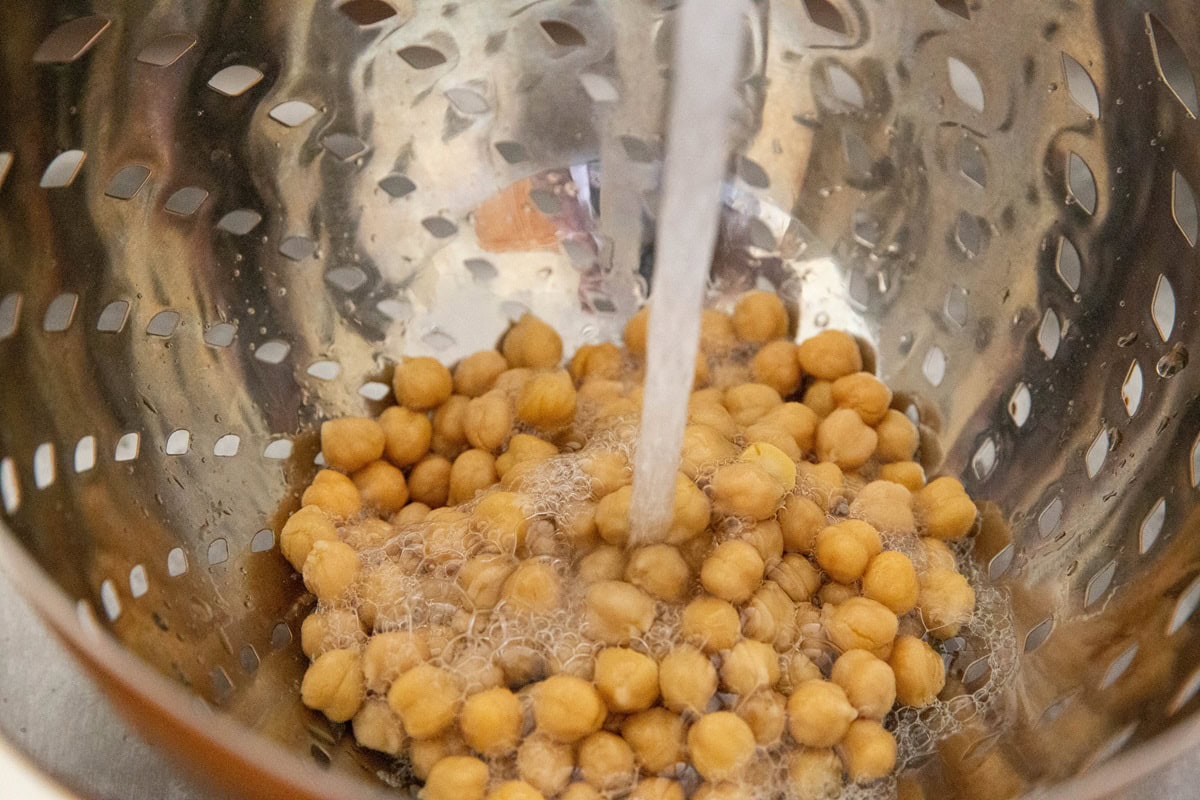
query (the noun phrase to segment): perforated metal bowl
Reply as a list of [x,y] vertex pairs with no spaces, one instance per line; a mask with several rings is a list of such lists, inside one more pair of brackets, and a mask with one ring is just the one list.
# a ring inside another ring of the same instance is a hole
[[[302,587],[275,549],[276,534],[314,460],[313,426],[327,416],[375,411],[387,400],[387,365],[403,352],[452,359],[495,341],[515,314],[529,308],[565,330],[568,347],[612,335],[645,278],[605,267],[610,250],[628,264],[642,251],[655,201],[673,2],[354,0],[207,2],[65,0],[3,6],[0,18],[0,480],[6,526],[0,556],[40,610],[147,732],[223,785],[256,797],[369,797],[368,779],[383,766],[296,703]],[[1196,367],[1186,363],[1197,337],[1196,186],[1200,184],[1200,28],[1189,0],[1100,2],[775,0],[747,15],[748,53],[724,234],[712,281],[717,300],[754,284],[774,286],[795,305],[801,337],[826,324],[849,328],[875,345],[879,372],[904,392],[945,444],[944,467],[988,503],[975,553],[988,574],[1011,592],[1021,657],[1007,728],[960,737],[917,773],[929,796],[1005,797],[1057,785],[1055,797],[1095,796],[1155,768],[1199,739],[1200,551],[1195,505],[1200,463]],[[593,190],[599,154],[621,179],[601,200]]]

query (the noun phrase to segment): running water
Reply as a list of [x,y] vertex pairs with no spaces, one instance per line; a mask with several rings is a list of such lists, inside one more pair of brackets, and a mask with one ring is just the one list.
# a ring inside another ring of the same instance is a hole
[[697,353],[703,295],[715,244],[728,154],[730,119],[736,99],[736,74],[741,59],[743,3],[732,0],[688,0],[682,5],[674,55],[672,102],[668,126],[662,198],[657,220],[655,264],[651,294],[653,305],[649,320],[647,366],[639,442],[635,462],[631,519],[634,542],[660,539],[671,525],[673,498]]

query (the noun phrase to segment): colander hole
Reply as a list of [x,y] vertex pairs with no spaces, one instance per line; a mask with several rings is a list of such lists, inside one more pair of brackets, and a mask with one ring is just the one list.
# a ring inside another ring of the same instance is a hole
[[810,20],[817,26],[838,34],[844,35],[848,33],[848,26],[842,14],[837,7],[827,0],[804,0],[804,4]]
[[1063,235],[1059,240],[1056,258],[1056,272],[1068,290],[1075,294],[1079,289],[1081,278],[1081,261],[1078,251],[1072,242]]
[[48,166],[42,176],[39,184],[41,188],[48,189],[66,188],[73,183],[81,169],[86,158],[86,153],[81,150],[68,150],[58,155]]
[[1198,436],[1190,449],[1189,468],[1190,481],[1193,488],[1200,487],[1200,436]]
[[1079,691],[1075,690],[1058,698],[1049,704],[1043,712],[1040,718],[1040,724],[1045,725],[1050,725],[1057,721],[1079,696]]
[[53,443],[42,443],[35,449],[33,462],[34,482],[37,489],[44,489],[52,485],[55,480],[55,452]]
[[1094,118],[1100,118],[1100,107],[1098,95],[1094,82],[1085,68],[1075,59],[1064,52],[1062,56],[1063,69],[1069,95],[1078,106]]
[[271,647],[275,650],[280,650],[292,642],[292,633],[290,628],[285,622],[279,622],[273,626],[270,639],[271,643]]
[[1183,683],[1169,704],[1167,710],[1168,715],[1175,715],[1192,701],[1200,690],[1200,667],[1197,667]]
[[994,437],[989,436],[984,439],[975,452],[971,460],[972,470],[977,480],[981,482],[986,481],[992,474],[998,462],[998,449]]
[[375,381],[371,381],[363,384],[358,391],[359,395],[371,401],[380,401],[386,398],[391,391],[391,387],[384,383]]
[[338,6],[338,10],[359,26],[365,26],[372,25],[395,16],[397,12],[392,6],[382,0],[349,0]]
[[342,161],[349,161],[363,154],[367,149],[366,143],[354,135],[343,133],[334,133],[324,137],[321,141],[322,146],[335,157]]
[[78,295],[71,293],[63,293],[54,298],[48,306],[43,319],[43,329],[47,332],[62,332],[67,330],[73,321],[78,302]]
[[952,56],[947,58],[947,64],[950,86],[957,97],[967,106],[976,112],[982,113],[985,107],[985,98],[982,84],[976,72],[963,61]]
[[1178,44],[1165,25],[1155,15],[1146,13],[1146,30],[1150,40],[1155,66],[1160,77],[1191,117],[1196,118],[1200,113],[1200,102],[1194,77],[1183,50]]
[[592,102],[599,104],[608,104],[615,103],[619,98],[619,92],[611,80],[604,76],[593,73],[584,72],[579,75],[579,81]]
[[428,232],[436,238],[442,239],[454,236],[457,232],[458,228],[452,221],[442,217],[430,217],[422,220],[421,224]]
[[213,696],[213,701],[219,705],[226,703],[232,696],[234,685],[227,672],[221,667],[214,667],[210,673],[210,680]]
[[1180,595],[1176,603],[1167,628],[1167,636],[1177,633],[1192,616],[1200,604],[1200,576],[1196,576]]
[[1098,749],[1087,761],[1081,771],[1084,772],[1110,759],[1123,749],[1136,731],[1140,721],[1134,721],[1123,728]]
[[551,215],[561,212],[561,204],[558,198],[552,190],[538,188],[530,191],[529,197],[538,210],[544,214]]
[[1110,437],[1106,427],[1098,433],[1085,453],[1085,465],[1088,477],[1094,479],[1105,463],[1109,451]]
[[1061,521],[1064,507],[1062,499],[1056,496],[1050,501],[1038,516],[1038,526],[1039,532],[1042,538],[1047,538],[1057,530]]
[[1016,551],[1014,545],[1010,543],[998,552],[988,563],[988,579],[994,582],[1008,572],[1015,558]]
[[123,330],[128,319],[130,304],[122,299],[110,303],[103,309],[97,321],[97,331],[104,333],[118,333]]
[[18,293],[11,293],[0,299],[0,341],[11,338],[17,330],[22,302],[22,296]]
[[148,578],[146,569],[143,565],[139,564],[130,569],[129,580],[130,594],[133,599],[138,599],[145,595],[148,591]]
[[449,349],[455,345],[456,341],[453,336],[439,329],[434,329],[422,335],[421,341],[433,350],[441,352]]
[[89,435],[82,438],[78,441],[74,450],[74,458],[73,456],[74,469],[77,474],[85,473],[93,469],[96,463],[96,441],[94,436]]
[[0,188],[2,188],[14,160],[14,155],[10,152],[4,151],[0,151]]
[[267,444],[263,452],[263,457],[274,460],[285,460],[291,456],[293,448],[292,442],[287,439],[278,439]]
[[1099,690],[1105,690],[1111,686],[1125,674],[1135,659],[1139,649],[1138,643],[1132,643],[1113,660],[1106,670],[1099,684]]
[[1027,385],[1022,382],[1017,385],[1010,398],[1008,406],[1008,413],[1014,424],[1019,428],[1023,427],[1029,419],[1031,411],[1031,394]]
[[168,338],[173,335],[179,324],[181,317],[179,313],[173,310],[163,310],[154,315],[148,323],[146,329],[146,333],[152,336],[163,338]]
[[1135,358],[1131,363],[1121,387],[1121,398],[1128,416],[1132,418],[1137,412],[1140,406],[1144,385],[1143,371]]
[[136,164],[131,164],[118,171],[112,178],[104,191],[105,195],[111,198],[123,201],[130,200],[138,194],[145,184],[151,173],[148,167]]
[[748,185],[757,188],[765,189],[770,187],[770,178],[766,170],[754,160],[744,156],[739,156],[736,163],[738,176]]
[[317,114],[317,109],[305,101],[293,100],[276,105],[267,115],[272,119],[288,128],[295,128],[307,122]]
[[208,82],[209,87],[220,94],[230,97],[240,96],[258,84],[264,77],[263,73],[257,69],[244,65],[231,65],[221,70],[212,76]]
[[315,255],[317,249],[316,242],[305,236],[297,235],[284,238],[279,247],[280,254],[293,261],[300,262]]
[[1173,331],[1176,315],[1176,305],[1175,294],[1171,282],[1165,276],[1160,274],[1157,281],[1152,300],[1151,311],[1152,320],[1161,339],[1164,343],[1168,341]]
[[341,367],[338,363],[333,361],[323,360],[314,362],[307,368],[306,373],[311,376],[320,380],[333,380],[337,378],[341,371]]
[[969,259],[975,258],[982,253],[985,241],[985,234],[984,223],[977,217],[965,211],[960,211],[956,222],[954,234],[956,244],[964,255]]
[[1042,646],[1049,637],[1054,627],[1054,622],[1052,618],[1046,618],[1033,627],[1026,635],[1024,643],[1024,651],[1026,654],[1033,653]]
[[70,63],[80,58],[88,51],[111,24],[107,18],[100,16],[88,16],[74,19],[62,24],[43,40],[33,55],[33,63]]
[[5,457],[0,462],[0,499],[3,503],[4,509],[9,515],[14,514],[19,509],[21,502],[21,494],[15,465],[11,457]]
[[176,547],[171,549],[168,553],[167,560],[167,569],[169,577],[178,577],[187,573],[189,566],[187,557],[184,551],[180,548]]
[[981,188],[987,187],[986,163],[982,148],[972,139],[965,137],[959,140],[958,149],[958,161],[960,173],[969,180]]
[[402,198],[415,191],[416,185],[411,179],[402,174],[391,174],[382,179],[378,184],[381,189],[393,198],[398,199]]
[[194,35],[187,33],[171,33],[158,38],[142,49],[136,57],[136,61],[157,67],[166,67],[174,63],[195,46],[197,40]]
[[1110,561],[1098,570],[1089,580],[1086,586],[1084,597],[1084,609],[1090,608],[1106,595],[1112,583],[1117,567],[1116,559]]
[[213,453],[215,457],[231,457],[236,456],[240,448],[240,436],[231,433],[223,435],[214,443]]
[[184,217],[188,217],[194,215],[208,198],[209,192],[201,187],[189,186],[180,189],[173,193],[163,208],[169,213]]
[[[513,165],[521,163],[529,160],[529,156],[527,151],[523,145],[518,142],[510,141],[499,141],[494,144],[494,148],[506,162]],[[623,142],[625,137],[621,137]]]
[[1093,171],[1084,159],[1075,152],[1070,152],[1068,157],[1067,174],[1067,181],[1068,199],[1076,203],[1089,215],[1094,215],[1096,211],[1098,198],[1097,187]]
[[561,48],[573,49],[586,46],[587,40],[583,33],[575,26],[562,20],[549,19],[540,21],[540,28],[551,42]]
[[826,66],[825,75],[829,93],[835,99],[855,110],[861,110],[865,105],[865,96],[862,87],[856,78],[842,66],[836,63],[831,63]]
[[287,356],[290,351],[290,345],[282,340],[268,340],[257,347],[255,351],[255,356],[258,360],[271,365],[276,365],[282,362]]
[[1200,219],[1198,215],[1196,198],[1191,186],[1181,173],[1174,170],[1172,184],[1172,209],[1174,221],[1190,246],[1195,247],[1200,229]]
[[167,439],[164,448],[166,454],[172,456],[179,456],[187,454],[190,449],[190,432],[184,429],[177,429],[170,434]]
[[228,347],[232,342],[236,333],[236,326],[231,323],[222,322],[211,325],[205,332],[204,337],[205,343],[210,346],[222,348]]
[[1046,309],[1038,329],[1037,340],[1039,348],[1047,361],[1053,360],[1058,351],[1061,340],[1062,326],[1058,316],[1053,309]]
[[421,71],[430,69],[447,63],[447,57],[440,51],[432,47],[421,45],[412,45],[398,51],[397,55],[413,69]]
[[400,322],[410,320],[414,315],[413,305],[407,300],[403,299],[386,299],[379,302],[376,307],[383,315],[394,321]]
[[328,769],[331,764],[331,758],[328,752],[321,746],[314,742],[310,747],[310,754],[314,762],[323,769]]
[[114,460],[118,462],[129,462],[137,459],[140,451],[140,443],[141,439],[140,434],[133,432],[122,435],[118,441],[114,451]]
[[101,605],[108,619],[115,622],[120,617],[122,610],[122,606],[115,585],[111,579],[106,579],[101,583],[100,592]]
[[228,560],[229,554],[229,549],[227,540],[223,538],[218,538],[210,543],[207,552],[208,564],[210,567],[222,564]]
[[945,354],[939,347],[933,346],[926,352],[922,367],[923,374],[929,383],[935,387],[940,386],[945,376],[947,363]]
[[458,87],[445,90],[444,94],[451,106],[460,113],[466,115],[479,115],[488,113],[491,109],[491,105],[483,95],[473,89],[465,87]]
[[260,529],[253,537],[251,543],[251,553],[258,553],[270,551],[274,546],[274,534],[272,530],[268,529]]
[[1145,555],[1154,545],[1163,529],[1167,510],[1165,498],[1160,497],[1143,520],[1139,529],[1139,555]]
[[969,21],[970,17],[968,6],[966,0],[936,0],[937,5],[946,10]]
[[237,209],[224,215],[217,224],[217,228],[237,236],[242,236],[247,234],[260,224],[262,220],[262,215],[255,211],[248,209]]
[[239,652],[239,665],[244,673],[252,676],[259,668],[261,661],[254,647],[249,644],[244,644]]

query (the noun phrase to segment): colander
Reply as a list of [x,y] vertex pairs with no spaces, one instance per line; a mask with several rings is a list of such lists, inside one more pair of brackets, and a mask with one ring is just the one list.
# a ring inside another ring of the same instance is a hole
[[[276,548],[278,531],[314,468],[316,424],[335,415],[378,412],[388,401],[389,364],[404,353],[452,360],[494,342],[527,309],[563,330],[567,348],[612,337],[647,285],[676,3],[663,0],[312,0],[48,0],[5,4],[0,13],[0,481],[2,561],[39,610],[145,733],[227,790],[258,798],[396,797],[386,766],[298,703],[299,625],[311,602]],[[792,305],[798,339],[829,325],[850,330],[872,346],[877,368],[925,427],[925,460],[964,481],[985,512],[974,550],[978,567],[1010,595],[1018,660],[1000,726],[965,726],[901,786],[929,797],[1097,796],[1138,778],[1200,741],[1200,547],[1194,501],[1200,479],[1200,386],[1187,355],[1197,341],[1200,29],[1190,0],[765,0],[747,8],[740,102],[711,295],[717,305],[751,286],[774,288]],[[951,653],[953,679],[969,684],[978,653]]]

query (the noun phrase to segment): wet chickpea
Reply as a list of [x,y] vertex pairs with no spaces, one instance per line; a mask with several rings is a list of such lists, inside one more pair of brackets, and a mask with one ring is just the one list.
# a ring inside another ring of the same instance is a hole
[[467,560],[457,574],[456,581],[474,610],[484,610],[494,608],[500,600],[505,582],[515,569],[515,563],[510,555],[494,554],[483,554]]
[[411,741],[408,756],[415,776],[420,780],[426,780],[433,767],[440,761],[450,756],[468,754],[468,748],[461,738],[453,735],[445,735],[440,737]]
[[622,581],[600,581],[590,585],[585,594],[584,628],[593,639],[608,644],[625,644],[633,637],[642,635],[651,627],[656,616],[655,600],[637,587]]
[[[535,734],[525,738],[518,750],[517,761],[517,770],[521,779],[547,795],[556,795],[569,783],[575,764],[573,749],[569,743],[561,742],[544,735]],[[576,738],[581,738],[588,733],[584,733]]]
[[896,757],[896,743],[893,735],[877,721],[868,719],[862,719],[852,722],[838,749],[850,780],[857,783],[879,779],[891,773],[895,767]]
[[888,662],[894,673],[897,700],[904,705],[919,708],[932,704],[945,685],[945,672],[942,657],[929,645],[919,638],[911,636],[900,636],[896,640]]
[[575,415],[577,400],[576,390],[568,373],[564,371],[538,373],[521,391],[517,400],[517,418],[524,423],[546,430],[559,428],[569,423]]
[[601,793],[589,784],[581,781],[569,784],[563,792],[558,796],[558,800],[603,800]]
[[659,692],[659,681],[658,664],[649,656],[628,648],[609,647],[603,650],[596,656],[594,682],[610,711],[617,713],[630,713],[648,709],[657,700]]
[[578,677],[559,673],[550,677],[535,686],[532,695],[532,706],[535,723],[538,730],[556,741],[567,743],[575,742],[599,730],[605,720],[607,713],[603,698],[593,684]]
[[768,519],[757,523],[756,525],[743,533],[740,538],[753,546],[762,558],[768,570],[772,569],[783,556],[784,546],[782,530],[778,522],[772,519]]
[[755,462],[736,462],[721,467],[714,473],[711,483],[714,499],[718,508],[726,513],[761,520],[772,517],[787,490],[762,464]]
[[577,763],[580,773],[586,782],[595,788],[608,791],[620,788],[632,783],[635,772],[635,762],[633,750],[620,736],[604,731],[598,731],[587,736],[579,744],[577,752]]
[[425,504],[433,509],[444,506],[448,500],[449,485],[453,462],[441,456],[431,454],[420,459],[413,467],[409,475],[408,484],[411,500]]
[[762,690],[741,699],[734,710],[750,727],[759,746],[770,746],[778,742],[786,726],[786,698],[776,690]]
[[608,582],[618,581],[622,579],[626,565],[626,553],[621,547],[603,545],[596,548],[582,558],[577,566],[576,575],[579,581],[585,585],[603,581]]
[[789,790],[797,797],[814,800],[836,797],[842,792],[843,782],[843,765],[832,749],[825,748],[817,749],[801,748],[789,754],[786,765]]
[[530,314],[525,314],[509,330],[502,341],[501,352],[511,366],[538,369],[550,369],[558,366],[563,356],[563,347],[561,337],[550,325]]
[[408,743],[400,721],[382,699],[368,699],[360,708],[352,719],[352,730],[355,740],[364,747],[396,757],[402,755]]
[[405,467],[416,463],[429,451],[432,439],[432,424],[426,413],[414,411],[402,406],[394,406],[387,409],[380,415],[379,424],[385,434],[385,445],[384,454],[388,461],[399,467]]
[[793,602],[804,602],[810,600],[820,587],[821,579],[819,570],[805,557],[795,554],[787,554],[782,558],[781,562],[773,567],[768,575]]
[[592,498],[597,500],[606,496],[624,486],[629,485],[632,479],[632,469],[626,457],[620,453],[610,452],[602,452],[589,457],[581,466],[584,472],[590,478]]
[[453,371],[453,392],[471,398],[478,397],[490,391],[494,386],[497,378],[510,366],[502,354],[495,350],[483,350],[475,353],[461,360]]
[[770,386],[760,383],[744,383],[725,390],[724,405],[737,424],[743,426],[752,424],[783,404],[783,400],[778,391]]
[[314,543],[302,569],[302,574],[306,588],[321,600],[331,602],[342,596],[354,583],[359,573],[360,565],[358,554],[353,548],[343,542],[321,540]]
[[392,516],[390,520],[393,526],[402,526],[421,522],[425,520],[431,510],[429,506],[421,502],[410,502]]
[[536,374],[535,370],[523,367],[507,369],[496,378],[493,390],[514,399],[533,378]]
[[732,317],[732,324],[738,338],[747,342],[766,342],[786,336],[788,328],[788,317],[786,309],[778,296],[771,292],[761,291],[753,291],[742,296],[737,302]]
[[810,383],[803,396],[803,404],[811,409],[819,419],[823,419],[831,414],[837,407],[833,399],[831,381],[818,380]]
[[475,751],[488,756],[498,756],[515,750],[520,740],[523,718],[523,714],[519,699],[507,687],[494,687],[472,695],[465,700],[460,713],[459,724],[463,738]]
[[779,513],[779,522],[783,537],[785,550],[790,553],[804,553],[811,552],[816,543],[817,534],[825,527],[826,519],[825,511],[814,501],[802,496],[793,494],[788,496],[784,505]]
[[898,631],[898,620],[896,615],[882,604],[864,597],[853,597],[835,606],[824,623],[831,642],[843,651],[853,649],[864,649],[881,658],[887,658]]
[[890,463],[911,461],[919,445],[919,435],[916,427],[905,414],[894,409],[888,409],[876,426],[878,438],[876,457],[881,463]]
[[400,405],[415,411],[421,411],[435,408],[445,402],[451,395],[453,388],[453,381],[449,370],[436,359],[427,357],[404,358],[396,367],[393,382],[393,390]]
[[863,650],[849,650],[839,656],[832,669],[831,680],[843,689],[850,703],[861,718],[880,720],[892,709],[896,699],[896,683],[894,673],[888,663]]
[[797,465],[797,482],[803,495],[814,502],[825,511],[835,507],[837,502],[846,494],[846,478],[840,467],[829,462],[813,464],[801,461]]
[[571,359],[568,369],[571,376],[576,382],[581,383],[590,380],[620,380],[624,369],[623,356],[619,348],[610,342],[593,345],[583,345]]
[[752,545],[737,540],[721,543],[703,563],[700,574],[701,583],[707,591],[716,597],[737,604],[743,603],[750,598],[762,582],[765,566],[762,558]]
[[814,680],[820,680],[823,676],[820,668],[803,653],[794,651],[786,660],[786,673],[790,686],[794,688],[807,681]]
[[336,527],[327,512],[317,505],[307,505],[293,513],[283,527],[280,534],[280,548],[283,555],[295,569],[301,570],[315,542],[320,541],[336,542],[339,538]]
[[420,792],[420,800],[484,800],[487,788],[489,773],[487,764],[479,759],[468,756],[449,756],[437,762],[430,770],[424,786]]
[[503,478],[508,471],[518,464],[526,462],[538,462],[558,454],[558,448],[552,443],[530,434],[519,433],[512,436],[504,453],[496,458],[496,472]]
[[789,732],[798,743],[806,747],[821,748],[831,747],[841,741],[857,714],[840,685],[822,680],[812,680],[800,684],[794,688],[787,705]]
[[947,540],[959,539],[966,535],[974,525],[977,517],[977,509],[974,503],[967,495],[961,483],[954,478],[941,477],[932,481],[913,495],[913,508],[918,518],[924,525],[924,535],[938,539]]
[[797,473],[795,462],[787,453],[772,444],[751,439],[751,443],[739,454],[739,462],[759,465],[773,478],[779,483],[785,493],[789,492],[796,487]]
[[333,518],[344,519],[355,515],[361,510],[361,499],[357,488],[349,477],[333,470],[324,469],[319,471],[303,494],[301,500],[302,506],[316,506]]
[[396,467],[385,461],[376,461],[355,472],[352,479],[359,492],[362,502],[383,514],[390,515],[401,510],[408,500],[408,489],[403,473]]
[[528,515],[524,507],[521,495],[506,491],[493,491],[481,496],[471,517],[473,527],[482,531],[487,541],[505,552],[510,552],[524,546],[529,526]]
[[707,529],[711,518],[712,506],[706,495],[684,473],[677,473],[673,498],[671,526],[667,532],[665,538],[667,543],[677,545],[684,543]]
[[918,491],[926,485],[926,478],[924,469],[919,463],[912,461],[901,461],[892,463],[884,464],[880,467],[880,479],[900,484],[914,493]]
[[[559,516],[557,521],[558,531],[565,536],[567,544],[574,552],[586,554],[601,543],[595,521],[596,505],[586,501],[581,501],[570,504]],[[550,529],[552,543],[554,529],[552,525]]]
[[920,589],[917,574],[911,560],[904,554],[894,551],[886,551],[874,557],[868,565],[862,579],[863,595],[884,605],[898,615],[902,615],[913,609],[917,605]]
[[670,602],[678,602],[685,598],[690,577],[690,571],[687,564],[676,548],[669,545],[661,544],[637,548],[630,553],[624,576],[625,580],[641,589],[653,597]]
[[963,575],[952,569],[932,568],[920,575],[920,590],[917,605],[920,611],[922,620],[931,634],[940,639],[947,639],[957,634],[963,624],[973,616],[975,601],[975,593]]
[[432,423],[433,431],[430,448],[435,452],[452,458],[466,448],[467,442],[465,427],[466,410],[471,401],[465,396],[455,395],[449,398],[435,410]]
[[656,774],[667,772],[685,758],[685,727],[681,717],[665,708],[655,707],[626,717],[621,723],[620,732],[633,751],[636,763],[646,772]]
[[394,631],[376,634],[369,639],[362,655],[362,667],[366,688],[376,694],[385,694],[397,677],[430,659],[428,643],[423,635],[407,631]]
[[802,453],[811,452],[814,448],[816,431],[821,418],[808,406],[798,402],[787,402],[769,412],[759,420],[757,424],[767,424],[786,431],[792,438]]
[[504,582],[501,594],[501,600],[505,608],[512,611],[536,614],[545,614],[560,606],[562,589],[559,577],[551,565],[538,559],[528,559],[520,564]]
[[347,417],[328,421],[322,424],[320,433],[321,443],[321,450],[328,466],[348,472],[353,472],[382,457],[384,451],[385,435],[379,423],[372,419],[357,417]]
[[628,543],[630,535],[630,509],[632,502],[632,485],[621,487],[601,499],[596,508],[596,524],[599,535],[605,542],[617,546],[623,546]]
[[844,470],[854,470],[864,465],[870,458],[877,446],[877,433],[863,422],[856,411],[849,409],[837,409],[824,419],[818,427],[816,439],[816,450],[820,460],[831,462]]
[[879,531],[902,534],[913,534],[916,528],[912,507],[912,493],[900,484],[884,480],[877,480],[866,484],[858,493],[850,504],[849,511],[851,516],[866,521]]
[[545,800],[545,796],[529,783],[522,781],[505,781],[489,792],[485,800]]
[[725,782],[717,783],[706,783],[700,785],[692,796],[692,800],[753,800],[750,788],[740,783]]
[[688,747],[692,765],[705,780],[713,782],[735,779],[750,765],[756,746],[753,732],[747,723],[732,712],[720,711],[702,716],[688,731]]
[[507,438],[512,426],[513,418],[507,398],[500,393],[490,392],[466,402],[462,420],[464,437],[472,447],[493,452],[497,451]]
[[727,439],[737,436],[739,429],[738,424],[722,403],[723,393],[716,395],[718,399],[690,404],[688,422],[695,425],[705,425],[711,428]]
[[649,314],[649,307],[644,307],[636,312],[627,322],[623,331],[623,342],[630,353],[636,356],[645,356],[647,349]]
[[878,533],[869,525],[857,520],[847,520],[822,529],[817,536],[814,550],[817,563],[837,582],[850,583],[861,578],[871,560],[881,549]]
[[700,337],[700,347],[703,352],[717,354],[727,351],[737,345],[737,337],[731,317],[724,313],[714,309],[704,309],[701,314]]
[[747,639],[742,639],[724,657],[720,673],[721,684],[729,691],[741,695],[746,696],[760,689],[773,687],[779,680],[780,676],[779,658],[771,644]]
[[756,354],[752,360],[751,369],[754,381],[771,387],[784,397],[794,394],[800,388],[801,374],[795,345],[787,340],[777,340],[765,344]]
[[924,563],[923,567],[918,571],[923,573],[933,569],[956,570],[957,566],[954,554],[944,541],[929,537],[922,537],[920,541]]
[[743,438],[750,442],[768,444],[785,454],[790,461],[794,462],[803,459],[803,452],[789,433],[777,425],[759,421],[747,427],[743,433]]
[[454,461],[449,474],[449,486],[448,501],[456,506],[471,499],[479,492],[485,490],[497,481],[495,466],[495,457],[489,452],[478,449],[470,449],[458,456]]
[[817,595],[822,607],[826,607],[835,606],[853,597],[859,596],[859,592],[855,585],[851,585],[834,582],[830,582],[822,586]]
[[844,376],[859,372],[863,369],[862,355],[857,343],[852,336],[842,331],[826,330],[800,343],[797,353],[800,366],[804,373],[821,380],[834,381]]
[[360,653],[356,650],[329,650],[313,661],[306,671],[301,684],[301,699],[305,706],[321,712],[333,722],[345,722],[354,717],[365,699],[365,693]]
[[659,663],[660,690],[663,704],[666,708],[679,713],[686,712],[703,713],[716,692],[718,684],[718,675],[708,656],[697,648],[686,644],[675,646]]
[[737,609],[727,601],[711,596],[700,596],[690,602],[684,609],[681,620],[680,631],[682,638],[700,648],[706,653],[715,653],[732,648],[741,637],[741,623]]
[[394,681],[387,695],[388,704],[400,718],[406,731],[416,739],[432,738],[442,733],[454,723],[461,701],[461,690],[458,677],[445,669],[426,663],[406,671]]
[[892,398],[892,392],[885,384],[873,375],[865,372],[857,372],[837,379],[833,382],[832,389],[833,401],[838,408],[855,410],[864,423],[870,426],[880,425],[889,409]]
[[744,610],[743,631],[748,638],[767,643],[779,648],[791,647],[797,637],[794,622],[794,603],[785,591],[775,581],[767,580],[755,593]]
[[316,610],[303,620],[301,627],[301,648],[306,657],[313,659],[330,650],[339,649],[354,649],[366,639],[358,616],[354,611],[346,609],[331,608],[322,610]]
[[688,477],[694,479],[698,474],[713,470],[721,463],[733,460],[738,455],[738,449],[719,430],[704,424],[694,423],[688,425],[685,430],[681,459],[681,470]]
[[685,800],[686,796],[681,784],[677,781],[661,777],[644,778],[637,783],[627,797],[627,800]]

